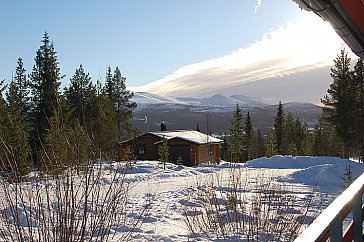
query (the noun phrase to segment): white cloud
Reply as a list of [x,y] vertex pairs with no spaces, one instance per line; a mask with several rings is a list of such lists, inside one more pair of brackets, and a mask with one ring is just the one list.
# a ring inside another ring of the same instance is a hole
[[[203,94],[208,95],[217,93],[236,94],[236,87],[254,83],[253,82],[281,78],[289,76],[293,78],[298,75],[301,78],[305,78],[305,73],[325,67],[331,66],[335,57],[339,52],[344,43],[334,31],[329,24],[312,14],[308,15],[296,23],[288,23],[263,35],[262,39],[244,48],[241,48],[221,57],[185,66],[180,68],[173,73],[163,78],[140,87],[132,88],[137,91],[146,91],[160,94],[177,96],[182,95],[186,96]],[[274,98],[274,92],[268,97],[266,92],[262,98]]]

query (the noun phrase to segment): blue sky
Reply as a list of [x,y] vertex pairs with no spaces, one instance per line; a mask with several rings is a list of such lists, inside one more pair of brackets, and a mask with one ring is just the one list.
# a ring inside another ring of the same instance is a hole
[[94,81],[100,78],[104,79],[106,67],[110,65],[113,69],[118,65],[127,79],[127,86],[139,86],[162,78],[183,66],[222,56],[260,40],[264,34],[274,29],[284,25],[289,21],[296,22],[307,14],[299,9],[297,5],[290,0],[264,0],[256,13],[254,13],[256,0],[126,0],[50,1],[42,0],[24,1],[2,0],[0,4],[1,11],[0,22],[1,43],[0,48],[0,79],[10,80],[11,74],[15,69],[17,58],[22,57],[29,74],[34,63],[35,52],[39,48],[43,34],[46,30],[54,42],[58,57],[62,74],[67,75],[63,81],[63,86],[67,85],[76,68],[81,64],[91,75]]

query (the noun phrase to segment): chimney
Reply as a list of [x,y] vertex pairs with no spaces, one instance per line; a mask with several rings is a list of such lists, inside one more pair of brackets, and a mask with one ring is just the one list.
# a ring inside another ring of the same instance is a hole
[[166,125],[163,121],[160,126],[161,126],[161,131],[166,131]]

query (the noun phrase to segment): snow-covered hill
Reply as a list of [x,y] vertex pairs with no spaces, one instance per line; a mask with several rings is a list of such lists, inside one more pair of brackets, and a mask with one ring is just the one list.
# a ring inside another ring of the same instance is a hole
[[266,105],[266,104],[261,98],[248,96],[242,95],[234,95],[230,96],[230,97],[240,101],[241,102],[246,104],[255,105]]
[[133,97],[132,100],[138,104],[177,104],[184,105],[188,104],[188,103],[181,101],[172,97],[164,96],[156,94],[145,92],[135,92]]
[[268,105],[261,99],[256,97],[252,97],[241,95],[226,96],[221,94],[216,94],[210,97],[205,98],[193,97],[175,97],[164,96],[156,94],[145,92],[135,92],[132,100],[140,106],[144,107],[154,105],[179,105],[202,106],[210,106],[217,107],[215,106],[230,107],[234,107],[237,103],[241,106],[252,106],[261,105],[263,106]]
[[311,157],[275,156],[271,158],[261,158],[247,162],[244,167],[257,168],[282,169],[299,169],[288,177],[280,178],[282,180],[310,185],[325,186],[330,186],[340,188],[340,186],[343,182],[344,174],[349,165],[352,172],[352,177],[355,178],[359,177],[364,171],[364,164],[357,163],[350,160],[338,158],[339,157]]
[[241,106],[266,105],[267,105],[264,101],[258,98],[254,97],[250,97],[242,95],[234,95],[229,97],[221,94],[217,94],[207,98],[201,100],[201,105],[208,106],[224,106],[235,107],[237,103]]

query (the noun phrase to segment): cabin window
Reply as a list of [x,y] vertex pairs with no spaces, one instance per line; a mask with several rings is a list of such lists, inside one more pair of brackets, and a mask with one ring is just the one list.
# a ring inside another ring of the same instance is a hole
[[214,145],[209,145],[208,148],[208,153],[209,155],[213,155],[214,153]]
[[140,144],[142,145],[138,145],[138,154],[140,155],[144,155],[146,150],[146,148],[145,144]]

